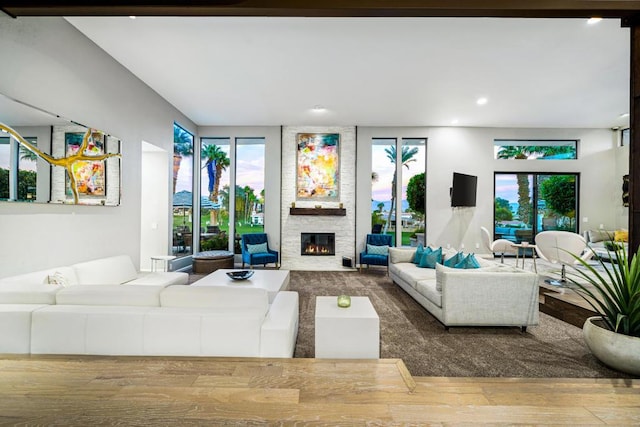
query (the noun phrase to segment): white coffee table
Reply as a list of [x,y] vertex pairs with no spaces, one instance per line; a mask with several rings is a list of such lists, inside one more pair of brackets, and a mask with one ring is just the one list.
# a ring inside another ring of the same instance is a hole
[[317,296],[316,300],[315,323],[315,358],[360,359],[377,359],[380,355],[380,347],[379,318],[368,297],[351,297],[351,306],[347,308],[337,307],[337,296]]
[[289,281],[289,270],[253,270],[254,274],[251,278],[244,280],[233,280],[226,275],[226,272],[239,271],[235,269],[219,269],[191,284],[191,286],[221,286],[244,287],[254,287],[267,289],[269,297],[269,302],[272,303],[277,293],[288,289]]

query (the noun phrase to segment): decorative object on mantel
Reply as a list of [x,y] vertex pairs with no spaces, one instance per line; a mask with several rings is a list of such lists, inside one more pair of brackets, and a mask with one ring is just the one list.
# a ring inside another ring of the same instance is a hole
[[315,205],[316,210],[317,209],[321,209],[323,207],[320,205]]
[[304,133],[296,134],[297,152],[296,195],[298,200],[320,200],[337,201],[339,194],[339,144],[340,134]]
[[290,210],[290,215],[303,215],[326,216],[346,216],[346,209],[342,208],[296,208],[292,207]]
[[342,294],[344,295],[339,295],[337,298],[337,305],[342,308],[346,308],[350,307],[351,303],[351,299],[350,296],[346,295]]
[[339,208],[342,209],[343,209],[343,205],[342,201],[339,205]]

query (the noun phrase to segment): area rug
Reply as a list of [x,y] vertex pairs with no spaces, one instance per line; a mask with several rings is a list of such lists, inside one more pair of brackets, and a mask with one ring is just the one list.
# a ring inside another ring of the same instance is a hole
[[305,358],[314,358],[314,331],[315,297],[344,294],[369,297],[380,318],[381,358],[401,358],[413,376],[482,377],[520,377],[543,378],[559,377],[574,378],[629,378],[625,374],[609,369],[594,358],[584,343],[581,329],[542,313],[539,326],[530,326],[524,334],[519,328],[507,327],[465,327],[445,329],[439,322],[388,277],[385,269],[370,268],[367,272],[339,272],[291,271],[289,290],[298,291],[300,299],[300,327],[294,357]]

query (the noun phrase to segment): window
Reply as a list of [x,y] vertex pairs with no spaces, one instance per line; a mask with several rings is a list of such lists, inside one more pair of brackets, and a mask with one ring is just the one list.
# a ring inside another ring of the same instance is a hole
[[524,241],[533,243],[536,233],[547,230],[560,230],[577,232],[578,190],[579,175],[574,173],[568,174],[528,173],[496,173],[494,178],[495,188],[494,219],[495,223],[494,234],[494,239],[503,238],[518,243]]
[[[37,156],[9,137],[0,137],[0,159],[4,159],[8,162],[0,165],[0,200],[9,200],[32,201],[36,201],[37,175]],[[24,137],[27,141],[37,146],[37,138],[33,137]]]
[[628,146],[630,142],[630,128],[625,128],[627,129],[622,129],[620,133],[620,146]]
[[577,159],[577,140],[494,140],[494,155],[495,159],[512,159],[535,160],[558,160]]
[[[372,143],[372,202],[371,211],[372,233],[379,233],[396,235],[396,245],[411,245],[413,239],[417,240],[419,235],[423,235],[425,228],[425,188],[426,138],[403,138],[398,146],[398,140],[394,138],[373,138]],[[400,179],[400,197],[396,196],[398,176]],[[395,220],[399,209],[400,221]],[[398,147],[400,151],[398,159]]]
[[[241,253],[238,236],[247,233],[264,232],[265,139],[261,137],[251,138],[236,138],[232,141],[230,137],[206,137],[201,139],[201,156],[202,166],[199,170],[201,183],[201,214],[202,228],[206,231],[201,235],[200,250],[227,249],[234,246],[234,253]],[[233,198],[234,202],[232,207],[229,201]]]
[[[265,144],[264,138],[237,138],[236,143],[235,216],[236,234],[257,233],[264,231],[264,208]],[[240,254],[240,248],[236,246],[236,251]]]
[[193,158],[194,136],[183,128],[174,123],[173,177],[173,254],[179,257],[187,256],[193,253]]
[[201,138],[201,168],[199,168],[201,187],[200,217],[203,231],[201,235],[200,250],[228,250],[229,219],[229,205],[228,192],[230,180],[229,176],[230,156],[230,138]]

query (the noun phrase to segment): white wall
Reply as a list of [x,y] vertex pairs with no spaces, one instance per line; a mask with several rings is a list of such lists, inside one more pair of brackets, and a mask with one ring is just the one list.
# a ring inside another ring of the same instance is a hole
[[142,143],[141,178],[140,224],[141,228],[140,269],[146,271],[152,268],[150,256],[170,254],[166,230],[171,227],[166,214],[166,208],[170,203],[170,197],[169,193],[158,188],[158,183],[163,183],[170,179],[169,172],[165,166],[172,156],[169,152],[143,141]]
[[[378,137],[410,138],[427,137],[427,243],[460,248],[463,243],[466,251],[482,252],[480,227],[484,226],[490,229],[493,221],[494,172],[580,172],[580,231],[600,226],[614,227],[622,223],[620,195],[621,179],[616,172],[616,150],[613,133],[607,129],[521,129],[499,128],[366,128],[358,127],[358,182],[363,183],[358,189],[357,240],[361,246],[370,227],[370,210],[371,190],[369,186],[371,169],[371,138]],[[494,160],[493,151],[494,139],[579,139],[579,160],[550,161]],[[478,176],[477,206],[470,208],[451,208],[449,192],[454,171]],[[586,216],[589,222],[582,222]]]
[[[0,13],[0,56],[5,59],[0,70],[0,93],[84,124],[98,128],[122,139],[122,199],[119,207],[71,206],[0,202],[0,277],[117,254],[129,254],[138,266],[140,255],[141,140],[146,140],[172,153],[173,133],[173,122],[177,121],[195,134],[195,125],[117,62],[96,46],[62,18],[57,17],[12,19]],[[158,191],[171,193],[171,182],[157,183]],[[167,252],[168,243],[157,248],[159,254]],[[170,210],[167,204],[165,216],[170,218]],[[167,237],[169,230],[157,230]],[[169,172],[172,166],[168,162],[165,166]]]

